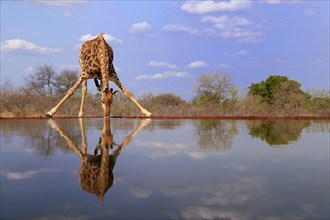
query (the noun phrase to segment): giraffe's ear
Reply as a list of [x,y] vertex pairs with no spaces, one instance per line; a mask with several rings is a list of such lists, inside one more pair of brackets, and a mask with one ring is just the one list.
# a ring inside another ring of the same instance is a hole
[[110,88],[110,93],[111,91],[112,95],[114,95],[120,91],[116,90],[114,92],[113,88]]
[[94,82],[96,87],[97,87],[98,93],[101,93],[101,87],[97,79],[94,78]]

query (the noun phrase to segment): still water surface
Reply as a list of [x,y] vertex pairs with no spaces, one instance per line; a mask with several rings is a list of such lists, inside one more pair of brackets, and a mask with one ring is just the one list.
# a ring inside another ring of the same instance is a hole
[[329,219],[329,143],[330,121],[296,120],[291,121],[225,120],[182,120],[114,119],[106,120],[96,119],[0,120],[1,178],[1,219],[125,219],[129,218],[158,219]]

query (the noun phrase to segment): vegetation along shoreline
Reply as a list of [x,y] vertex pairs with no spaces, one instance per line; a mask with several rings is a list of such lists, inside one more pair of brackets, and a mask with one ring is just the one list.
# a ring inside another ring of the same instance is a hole
[[[285,76],[279,75],[271,75],[266,79],[250,85],[243,95],[234,84],[230,73],[216,72],[200,74],[192,90],[195,94],[190,100],[186,100],[175,94],[169,93],[155,94],[148,92],[136,97],[139,103],[152,113],[152,118],[179,119],[284,119],[315,119],[328,120],[330,116],[330,90],[317,89],[302,90],[300,83]],[[67,70],[56,73],[52,66],[42,64],[36,71],[25,79],[25,84],[17,89],[9,80],[2,83],[0,93],[0,119],[9,118],[44,118],[46,112],[60,100],[78,76],[78,72]],[[111,116],[115,118],[143,118],[135,107],[123,93],[119,92],[115,96],[111,106]],[[57,113],[55,118],[70,118],[75,117],[79,111],[81,98],[81,89],[72,95],[69,102],[64,103],[62,108]],[[103,110],[100,101],[100,96],[89,92],[86,96],[84,117],[101,117]]]

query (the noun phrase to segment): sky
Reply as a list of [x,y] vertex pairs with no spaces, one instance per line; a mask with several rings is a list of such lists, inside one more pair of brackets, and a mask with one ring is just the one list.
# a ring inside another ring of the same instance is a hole
[[[257,0],[187,1],[61,1],[57,0],[47,1],[1,1],[1,85],[9,80],[17,87],[23,86],[26,78],[40,65],[52,65],[57,72],[67,69],[79,71],[78,55],[82,43],[95,37],[102,32],[114,51],[114,64],[119,77],[124,86],[138,97],[148,92],[155,94],[173,93],[185,99],[190,99],[195,95],[194,87],[200,74],[218,72],[231,74],[234,86],[243,94],[247,92],[250,85],[264,80],[271,75],[283,75],[301,83],[303,89],[329,89],[329,1],[274,0]],[[87,86],[90,92],[96,92],[93,83],[90,79]],[[113,83],[109,86],[118,89]]]

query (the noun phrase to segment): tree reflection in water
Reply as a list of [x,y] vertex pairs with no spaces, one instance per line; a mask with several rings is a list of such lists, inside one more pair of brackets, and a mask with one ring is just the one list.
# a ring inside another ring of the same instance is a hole
[[[141,121],[135,130],[130,134],[126,136],[122,144],[116,144],[113,140],[113,136],[111,130],[109,117],[105,117],[103,120],[103,127],[102,134],[96,147],[93,155],[87,153],[87,143],[84,128],[83,120],[81,117],[79,120],[82,142],[82,149],[79,148],[75,141],[68,136],[53,119],[49,119],[48,124],[59,133],[61,137],[65,140],[67,144],[80,158],[80,168],[79,172],[81,188],[87,192],[95,194],[103,203],[104,199],[104,196],[108,189],[112,187],[114,179],[113,175],[113,171],[117,158],[122,150],[129,144],[134,136],[144,127],[150,122],[150,119],[145,119]],[[113,150],[111,154],[109,154],[109,150]],[[115,145],[116,149],[113,149]],[[99,150],[101,154],[98,154]]]
[[246,121],[247,126],[249,130],[249,134],[253,137],[257,137],[266,142],[270,145],[273,146],[286,145],[293,141],[298,140],[303,129],[311,126],[311,121],[301,120],[260,120],[254,121],[256,120]]
[[198,138],[198,143],[200,147],[206,149],[210,149],[220,151],[227,151],[231,149],[233,137],[239,133],[237,126],[237,121],[233,120],[229,121],[225,120],[197,120],[194,124],[196,128],[195,133]]

